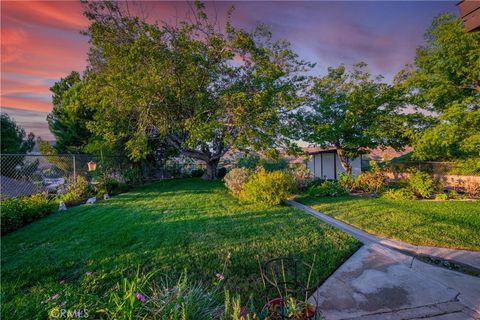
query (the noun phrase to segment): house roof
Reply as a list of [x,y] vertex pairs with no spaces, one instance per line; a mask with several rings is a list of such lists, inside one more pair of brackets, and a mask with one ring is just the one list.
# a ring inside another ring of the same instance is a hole
[[336,148],[322,148],[315,146],[306,146],[308,147],[303,147],[303,151],[308,154],[313,155],[313,154],[328,153],[336,152]]

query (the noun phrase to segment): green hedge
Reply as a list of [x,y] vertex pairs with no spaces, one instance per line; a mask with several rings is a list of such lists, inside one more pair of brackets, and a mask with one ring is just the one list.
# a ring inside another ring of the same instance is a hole
[[2,235],[13,231],[31,222],[39,219],[53,212],[57,206],[56,202],[47,198],[47,195],[43,194],[36,194],[31,196],[5,199],[0,202],[1,212],[1,231]]

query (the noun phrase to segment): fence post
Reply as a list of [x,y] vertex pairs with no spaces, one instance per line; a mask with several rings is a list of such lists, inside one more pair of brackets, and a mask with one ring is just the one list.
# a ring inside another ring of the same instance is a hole
[[76,175],[76,159],[74,154],[73,156],[73,180],[75,187],[76,185],[77,180]]

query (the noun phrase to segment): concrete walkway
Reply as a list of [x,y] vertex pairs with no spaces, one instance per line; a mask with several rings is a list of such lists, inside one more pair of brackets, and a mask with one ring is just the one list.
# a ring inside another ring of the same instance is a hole
[[480,261],[477,252],[458,250],[440,250],[433,248],[413,246],[371,235],[293,201],[290,204],[339,228],[359,239],[365,245],[330,276],[310,298],[312,303],[316,304],[326,320],[360,319],[365,320],[429,319],[440,320],[480,319],[480,278],[422,262],[411,252],[440,256],[444,259],[461,260],[474,269]]
[[390,319],[388,320],[415,319],[456,320],[480,319],[480,278],[471,276],[419,262],[414,258],[376,244],[370,244],[362,247],[346,262],[330,276],[310,298],[310,302],[317,305],[323,316],[327,320],[354,319],[371,320]]

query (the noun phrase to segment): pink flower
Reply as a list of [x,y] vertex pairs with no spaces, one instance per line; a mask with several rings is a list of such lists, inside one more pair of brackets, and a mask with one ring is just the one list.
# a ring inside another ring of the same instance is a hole
[[92,276],[92,272],[86,272],[85,275],[88,276]]
[[63,284],[65,283],[65,280],[62,280],[58,283]]
[[142,303],[146,303],[146,297],[142,294],[138,292],[136,294],[136,298],[142,302]]
[[222,281],[226,278],[225,277],[224,275],[220,273],[216,273],[215,276],[221,281]]
[[59,299],[59,294],[54,294],[54,295],[46,300],[42,301],[42,304],[46,304],[53,300],[57,299],[58,297]]

